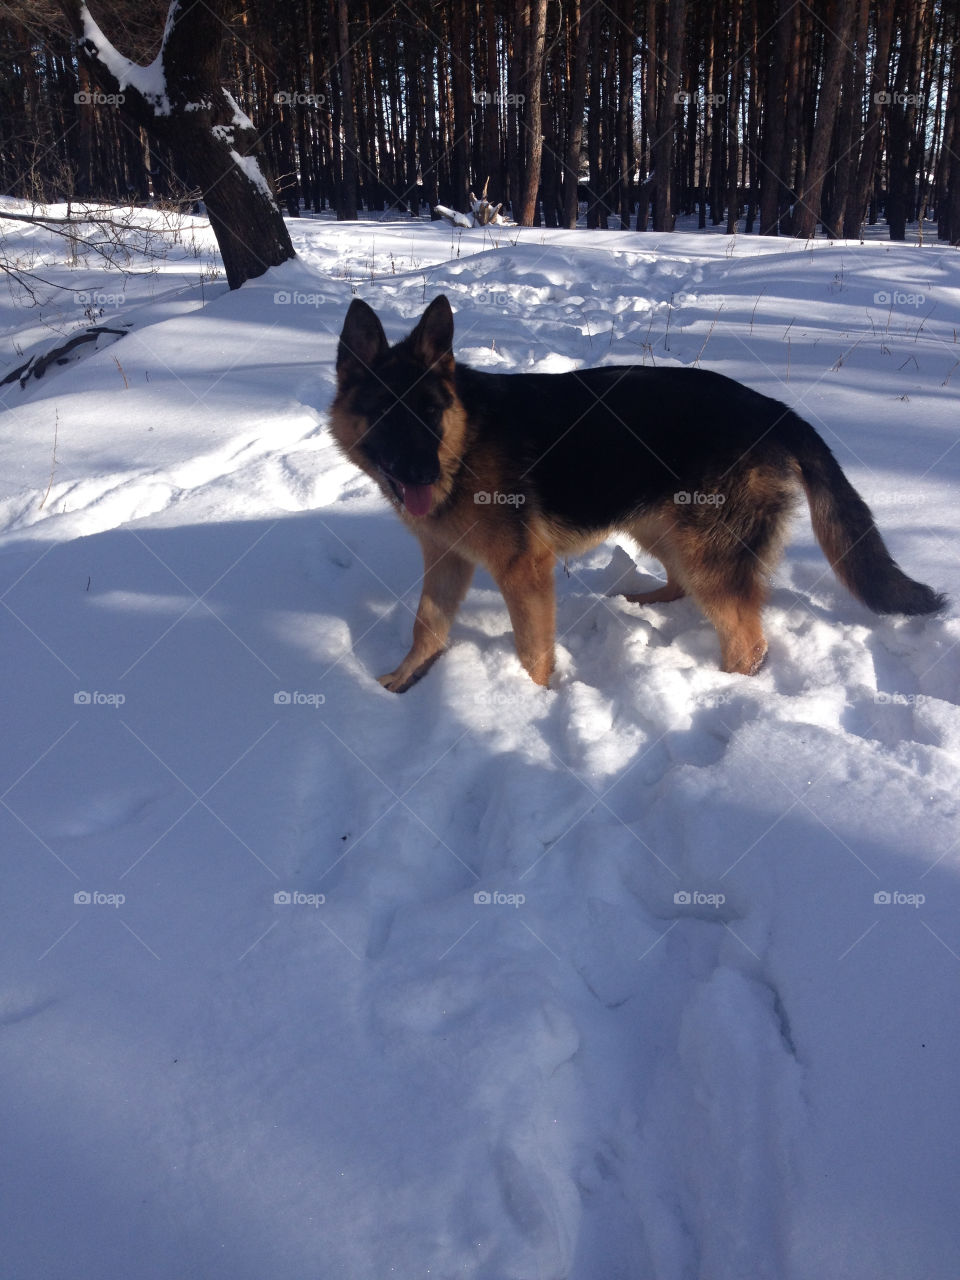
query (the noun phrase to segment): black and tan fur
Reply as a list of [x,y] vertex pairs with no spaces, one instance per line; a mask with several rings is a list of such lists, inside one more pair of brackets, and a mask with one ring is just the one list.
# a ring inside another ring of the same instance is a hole
[[442,651],[477,564],[489,570],[507,602],[520,661],[536,683],[546,686],[554,666],[556,558],[579,554],[621,530],[662,561],[668,576],[664,588],[625,598],[641,605],[690,595],[719,632],[723,671],[754,675],[767,651],[760,618],[768,573],[779,549],[786,517],[799,487],[805,489],[816,535],[837,576],[855,596],[878,613],[927,614],[942,608],[945,598],[906,576],[892,560],[866,506],[817,432],[786,406],[719,374],[700,370],[616,366],[559,374],[491,374],[454,363],[453,316],[442,295],[430,303],[412,334],[391,347],[372,308],[354,299],[346,316],[337,354],[338,389],[331,413],[334,438],[352,461],[375,479],[423,548],[424,577],[410,651],[397,668],[379,679],[387,689],[401,693],[419,679]]

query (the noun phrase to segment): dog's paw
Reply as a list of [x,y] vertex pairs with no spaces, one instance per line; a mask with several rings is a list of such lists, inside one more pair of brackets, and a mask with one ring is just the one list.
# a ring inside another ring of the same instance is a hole
[[419,681],[441,655],[443,651],[441,650],[416,663],[415,658],[412,662],[410,656],[394,671],[378,677],[378,682],[388,691],[396,693],[402,693],[406,691]]
[[390,673],[382,675],[377,678],[379,683],[390,692],[399,693],[405,692],[412,682],[409,678],[404,678],[398,670]]

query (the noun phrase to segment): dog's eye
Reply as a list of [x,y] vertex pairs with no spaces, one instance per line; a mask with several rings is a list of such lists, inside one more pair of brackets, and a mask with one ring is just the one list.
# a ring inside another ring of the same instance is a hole
[[356,411],[362,416],[373,422],[380,420],[388,410],[390,405],[378,399],[366,398],[356,400]]

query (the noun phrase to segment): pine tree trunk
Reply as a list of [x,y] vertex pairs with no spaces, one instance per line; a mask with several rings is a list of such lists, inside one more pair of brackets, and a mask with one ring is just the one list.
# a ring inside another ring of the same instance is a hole
[[337,66],[342,99],[341,116],[343,135],[342,179],[337,204],[337,220],[356,220],[358,216],[358,174],[357,163],[358,147],[356,113],[348,23],[347,0],[336,0],[337,34]]
[[939,236],[953,245],[960,245],[960,161],[957,157],[957,145],[960,141],[960,66],[953,65],[947,101],[947,120],[945,130],[945,141],[954,143],[947,153],[949,161],[943,183],[944,191],[944,206],[940,221]]
[[817,116],[801,189],[797,196],[794,232],[797,237],[808,238],[815,234],[820,214],[822,188],[826,174],[828,156],[835,128],[843,70],[856,10],[856,0],[837,0],[833,17],[827,28],[825,62],[817,109]]
[[686,0],[672,0],[668,3],[666,61],[664,89],[657,120],[657,136],[654,148],[656,175],[653,224],[654,231],[673,231],[675,220],[672,199],[673,194],[675,130],[686,10]]
[[633,92],[633,49],[634,37],[632,24],[633,0],[621,0],[619,31],[617,38],[618,62],[618,91],[616,125],[616,134],[618,150],[619,192],[618,207],[622,229],[629,230],[632,210],[633,151],[633,119],[632,114]]
[[736,234],[740,210],[739,199],[739,108],[742,60],[741,41],[741,13],[739,4],[733,4],[731,48],[733,61],[728,86],[729,91],[726,105],[727,119],[727,234]]
[[523,108],[523,127],[526,138],[526,160],[518,221],[522,226],[532,226],[536,222],[541,171],[543,138],[541,117],[543,72],[545,64],[547,0],[531,0],[531,25],[526,42],[524,75],[523,80],[525,100]]
[[576,229],[578,213],[578,188],[580,172],[586,93],[589,40],[589,28],[587,17],[582,11],[580,0],[573,0],[571,29],[575,34],[575,46],[572,58],[572,76],[567,133],[568,140],[566,151],[563,187],[563,226],[569,229]]

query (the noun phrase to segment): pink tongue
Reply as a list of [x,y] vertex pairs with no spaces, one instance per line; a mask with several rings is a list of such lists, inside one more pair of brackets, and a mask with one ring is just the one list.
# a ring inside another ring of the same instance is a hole
[[432,500],[432,489],[430,485],[417,485],[407,484],[402,486],[405,506],[409,513],[415,516],[424,516],[429,512]]

